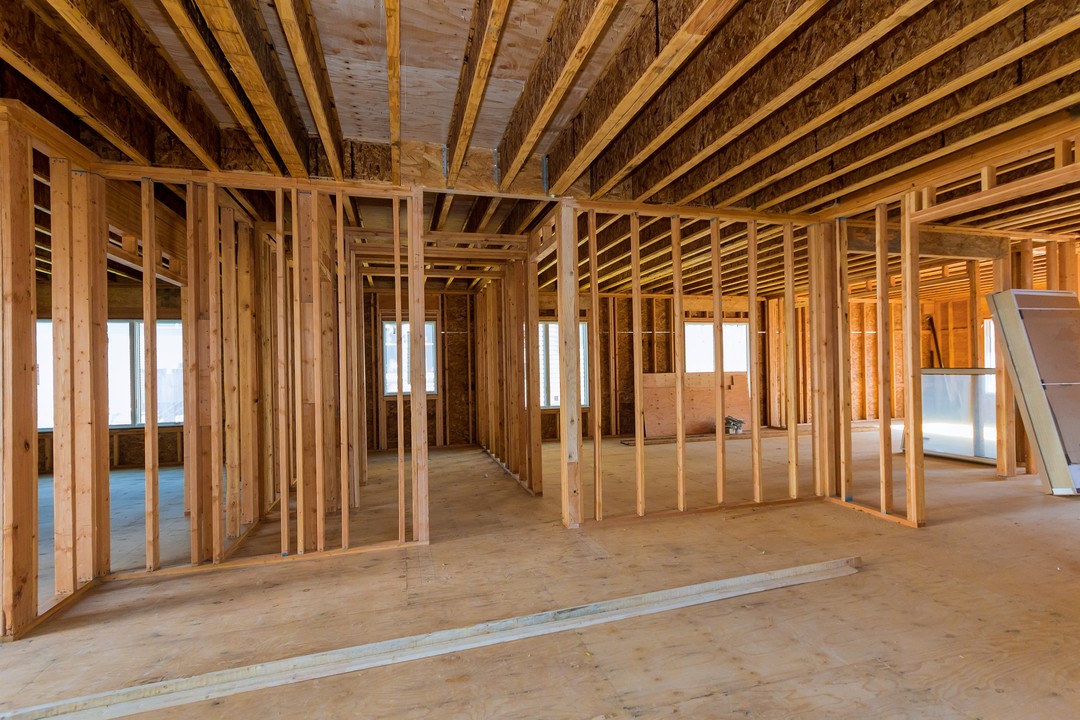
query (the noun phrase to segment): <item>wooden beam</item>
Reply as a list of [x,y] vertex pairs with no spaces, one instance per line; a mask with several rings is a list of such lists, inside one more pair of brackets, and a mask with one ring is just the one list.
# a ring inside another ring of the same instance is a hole
[[309,0],[275,0],[275,6],[302,86],[333,177],[338,180],[344,179],[343,142],[342,133],[321,43]]
[[36,326],[35,263],[32,148],[30,138],[22,128],[0,122],[0,296],[3,302],[0,317],[0,337],[4,351],[0,360],[0,412],[3,422],[0,431],[0,491],[0,524],[2,528],[2,549],[0,553],[0,636],[10,638],[29,625],[38,615],[38,500],[35,330]]
[[53,394],[54,398],[53,449],[53,501],[54,589],[57,596],[71,595],[78,587],[75,559],[76,519],[75,486],[76,462],[74,434],[78,410],[74,403],[74,375],[76,363],[73,324],[75,314],[74,273],[75,256],[72,209],[72,184],[70,163],[67,159],[51,158],[49,164],[50,219],[50,243],[52,266],[51,311],[53,340]]
[[308,137],[285,77],[281,62],[274,49],[266,40],[261,17],[256,5],[246,0],[194,0],[249,100],[256,115],[262,123],[290,175],[301,178],[308,176]]
[[903,360],[905,392],[905,453],[908,520],[918,525],[925,523],[924,466],[923,462],[921,354],[922,317],[919,296],[919,233],[915,218],[918,211],[918,198],[915,192],[905,194],[901,208],[902,236],[902,274],[904,359]]
[[[391,155],[391,180],[395,185],[401,182],[401,73],[400,0],[384,0],[386,40],[389,109],[389,131]],[[445,196],[445,210],[448,211],[453,196]],[[440,216],[439,221],[432,229],[440,229],[445,217]]]
[[848,233],[845,220],[836,221],[835,241],[836,245],[836,291],[837,295],[836,332],[839,425],[838,430],[839,461],[838,496],[846,502],[851,502],[853,498],[852,440],[851,428],[852,410],[851,345],[849,288]]
[[352,334],[348,321],[347,308],[351,296],[348,290],[351,276],[347,259],[344,217],[345,197],[339,192],[335,199],[336,221],[334,244],[336,251],[336,284],[337,356],[339,419],[339,496],[341,515],[341,547],[346,550],[350,545],[349,517],[351,481],[354,465],[350,462],[351,426],[355,421],[354,414],[358,409],[352,406],[350,388],[350,378],[355,370],[348,342]]
[[275,250],[275,322],[276,345],[275,370],[276,393],[275,397],[277,457],[277,471],[281,554],[285,557],[291,553],[291,489],[293,472],[290,428],[289,363],[290,327],[288,319],[289,297],[288,271],[285,241],[285,191],[279,188],[274,193],[275,211],[274,240]]
[[799,497],[798,473],[798,373],[796,347],[798,331],[796,316],[794,236],[794,226],[789,223],[784,225],[784,295],[783,299],[784,333],[783,343],[785,380],[785,420],[788,443],[788,456],[787,460],[789,497],[794,499]]
[[826,4],[826,0],[802,0],[796,3],[776,3],[769,0],[758,0],[744,3],[725,3],[731,12],[722,32],[712,34],[699,50],[657,95],[593,163],[593,197],[600,197],[610,192],[636,168],[659,150],[779,46],[800,29]]
[[646,6],[640,20],[628,34],[619,51],[615,53],[572,121],[553,143],[549,156],[550,187],[553,194],[565,193],[599,155],[667,82],[724,20],[736,3],[727,1],[692,1]]
[[579,317],[578,304],[579,296],[576,220],[574,209],[565,203],[560,203],[556,209],[555,229],[559,276],[558,285],[558,312],[560,381],[560,407],[559,412],[562,521],[565,527],[572,528],[578,527],[584,519],[580,466],[581,428]]
[[[784,149],[841,117],[851,127],[875,112],[898,111],[895,96],[919,102],[954,75],[968,68],[963,58],[971,51],[957,49],[979,34],[991,32],[1000,45],[1005,45],[1015,31],[1002,21],[1030,4],[1033,0],[1008,0],[992,6],[965,4],[948,13],[920,12],[894,31],[876,47],[876,60],[858,68],[858,82],[852,82],[852,72],[836,72],[816,84],[785,107],[782,113],[774,113],[741,137],[736,145],[725,148],[716,162],[695,168],[676,184],[675,195],[681,203],[694,200],[739,174],[763,162],[771,169],[777,165],[774,156],[784,154]],[[919,77],[916,82],[904,86],[906,93],[894,95],[886,91],[913,76]],[[916,92],[906,91],[909,87],[919,88]],[[829,133],[826,138],[843,137]],[[996,46],[987,39],[987,48]],[[804,121],[791,123],[793,117]],[[931,66],[934,72],[922,72]]]
[[[154,144],[158,124],[113,87],[87,63],[71,61],[73,49],[62,35],[40,19],[23,0],[9,0],[0,4],[0,58],[20,72],[135,162],[151,164],[154,154]],[[115,112],[118,107],[126,107],[126,112]]]
[[[849,102],[859,97],[866,84],[842,86],[849,76],[839,74],[819,85],[783,113],[775,115],[751,137],[724,152],[724,170],[705,177],[697,169],[680,181],[676,196],[683,198],[712,186],[711,203],[721,206],[735,204],[757,193],[776,198],[790,197],[815,176],[826,176],[849,164],[852,150],[865,155],[867,148],[880,148],[881,142],[912,139],[936,124],[939,132],[963,119],[956,109],[982,106],[989,97],[1005,103],[1012,96],[1013,82],[1003,94],[1002,76],[1022,72],[1019,63],[1029,57],[1040,68],[1051,64],[1043,60],[1069,56],[1069,52],[1057,45],[1080,24],[1080,16],[1062,22],[1053,14],[1028,15],[1024,33],[1016,33],[1012,22],[1002,22],[989,29],[979,41],[980,46],[996,48],[997,56],[973,55],[964,43],[892,85],[890,92],[881,92],[854,108]],[[891,76],[895,63],[909,58],[906,49],[935,51],[926,42],[962,22],[968,12],[973,22],[942,42],[950,44],[998,14],[1006,6],[999,4],[989,13],[978,17],[984,6],[966,4],[943,20],[937,13],[927,13],[902,31],[916,42],[904,42],[905,50],[890,54],[887,61],[875,64],[875,71]],[[818,119],[794,129],[780,126],[792,111],[799,116],[804,107],[820,100],[822,94],[849,97],[827,114],[812,113]],[[928,32],[921,18],[939,24]],[[1053,80],[1053,73],[1043,73],[1047,81]],[[821,137],[836,139],[823,144]]]
[[891,319],[889,296],[889,250],[886,235],[888,208],[886,204],[879,204],[875,210],[876,235],[879,239],[877,246],[875,272],[876,282],[877,352],[879,443],[879,496],[880,512],[890,514],[893,510],[893,470],[891,421],[893,413],[893,377]]
[[930,223],[971,212],[992,205],[996,205],[1047,190],[1059,188],[1071,183],[1080,181],[1080,164],[1072,164],[1046,171],[1033,176],[984,190],[967,196],[928,207],[915,214],[913,221],[919,223]]
[[148,179],[142,182],[142,235],[143,279],[142,284],[144,372],[144,485],[146,570],[151,573],[160,567],[160,504],[158,466],[157,338],[157,282],[156,269],[158,262],[154,182]]
[[716,501],[718,505],[725,501],[726,468],[726,413],[724,388],[723,345],[723,291],[721,269],[721,245],[719,221],[714,219],[710,221],[711,283],[713,311],[714,373],[715,457],[715,469]]
[[230,111],[269,170],[275,174],[280,172],[278,162],[269,139],[257,118],[235,74],[231,72],[228,61],[202,16],[193,5],[192,0],[158,0],[161,6],[195,57],[203,71]]
[[[884,0],[865,7],[856,0],[842,0],[832,4],[817,17],[816,26],[829,29],[829,42],[822,43],[818,32],[802,33],[760,65],[746,80],[699,116],[665,146],[664,152],[639,167],[630,179],[632,197],[642,200],[652,197],[691,170],[865,50],[879,41],[928,5],[932,0]],[[848,18],[857,13],[861,22],[852,24]]]
[[748,377],[750,406],[751,460],[753,495],[754,502],[761,503],[764,499],[764,481],[762,470],[761,426],[762,422],[761,403],[760,332],[761,327],[760,308],[757,290],[758,248],[757,226],[756,221],[750,221],[747,225],[747,242],[748,326],[749,354]]
[[494,58],[508,13],[510,0],[477,0],[473,12],[473,17],[462,66],[446,144],[448,160],[447,183],[451,188],[455,185],[465,160],[484,94],[494,62]]
[[[429,522],[428,455],[425,330],[425,284],[423,222],[423,192],[415,191],[408,201],[408,251],[410,354],[410,371],[411,385],[410,400],[411,422],[411,467],[413,514],[413,541],[427,543],[430,537]],[[399,374],[403,371],[399,364]]]
[[528,475],[529,489],[535,494],[539,495],[543,493],[542,422],[540,403],[539,299],[537,262],[533,256],[533,252],[539,243],[539,232],[530,237],[530,258],[526,264],[526,283],[527,287],[526,302],[526,361],[527,383],[526,398],[528,417]]
[[45,0],[48,4],[93,51],[98,54],[109,68],[181,141],[206,168],[212,170],[220,169],[220,137],[216,120],[202,101],[187,85],[153,44],[125,5],[99,0]]
[[499,186],[504,190],[511,186],[533,151],[558,108],[570,90],[581,68],[606,28],[611,14],[619,4],[619,0],[564,0],[552,22],[552,28],[526,81],[498,146]]
[[210,456],[210,501],[211,545],[214,564],[224,561],[225,539],[223,477],[225,472],[224,461],[224,415],[223,356],[222,350],[223,326],[221,299],[222,295],[221,242],[220,222],[221,212],[218,197],[218,187],[213,183],[207,183],[208,204],[205,241],[208,247],[208,272],[209,312],[208,355],[210,422],[208,443]]
[[588,324],[589,335],[588,356],[590,397],[589,401],[593,456],[594,483],[594,519],[603,520],[603,477],[602,458],[603,400],[601,371],[600,298],[596,280],[597,266],[597,234],[596,215],[594,211],[588,211],[587,218],[589,269],[589,303],[590,312]]
[[671,219],[671,256],[674,280],[671,318],[675,383],[676,443],[676,473],[677,507],[679,511],[686,511],[686,438],[685,415],[685,319],[682,280],[682,254],[681,219],[674,215]]
[[631,262],[632,282],[632,324],[635,454],[636,514],[642,517],[645,513],[645,452],[644,409],[642,326],[642,303],[640,261],[640,219],[634,212],[630,217]]

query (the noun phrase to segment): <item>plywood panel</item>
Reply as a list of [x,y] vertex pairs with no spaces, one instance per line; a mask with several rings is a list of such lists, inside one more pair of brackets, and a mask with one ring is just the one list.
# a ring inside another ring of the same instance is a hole
[[[649,373],[643,375],[645,437],[650,438],[674,436],[676,432],[675,373]],[[685,378],[685,411],[686,433],[690,435],[714,433],[716,429],[714,373],[686,373]],[[750,412],[749,390],[746,373],[726,373],[724,391],[726,414],[749,422]]]

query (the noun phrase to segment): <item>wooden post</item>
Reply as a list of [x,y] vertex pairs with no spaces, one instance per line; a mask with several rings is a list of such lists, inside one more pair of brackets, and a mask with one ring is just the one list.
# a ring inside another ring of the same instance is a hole
[[142,181],[142,244],[143,276],[142,289],[144,348],[144,407],[145,543],[147,572],[157,570],[160,565],[159,536],[159,502],[157,396],[157,287],[156,267],[158,255],[156,233],[154,182],[145,177]]
[[75,558],[76,520],[75,485],[76,464],[74,434],[78,411],[74,403],[74,371],[76,362],[73,329],[75,296],[73,292],[75,267],[72,208],[72,185],[70,164],[67,159],[50,159],[50,221],[52,261],[52,305],[54,409],[53,444],[54,589],[57,596],[69,595],[78,587]]
[[555,236],[557,259],[557,273],[560,380],[560,463],[562,519],[565,527],[576,528],[582,522],[584,513],[579,461],[581,441],[580,368],[577,241],[574,209],[561,201],[556,210]]
[[979,269],[979,260],[968,260],[966,266],[969,282],[968,286],[967,311],[967,327],[968,357],[969,367],[974,368],[980,367],[980,357],[979,309],[980,300],[978,283]]
[[761,427],[762,422],[761,411],[760,324],[760,310],[757,291],[757,222],[752,220],[747,223],[748,320],[749,357],[748,374],[750,405],[751,453],[753,496],[754,502],[762,502],[764,498],[762,467]]
[[336,282],[337,300],[338,388],[340,408],[339,415],[339,475],[341,523],[341,546],[344,550],[350,546],[349,525],[350,490],[351,486],[350,444],[352,413],[354,409],[351,404],[349,379],[353,370],[348,343],[351,334],[346,315],[349,296],[348,288],[349,283],[344,222],[344,203],[351,201],[339,191],[336,195]]
[[834,225],[830,223],[818,223],[808,227],[808,249],[810,261],[810,353],[813,379],[812,386],[812,405],[815,494],[831,496],[838,494],[839,456],[837,437],[839,430],[839,394],[837,388],[837,326],[836,317],[839,312],[836,301],[836,245],[834,237]]
[[220,343],[223,372],[225,466],[225,498],[226,538],[239,538],[241,522],[240,506],[241,460],[240,416],[241,410],[239,357],[237,275],[237,252],[235,211],[227,206],[220,209],[221,293],[220,297],[221,315],[221,328]]
[[594,519],[599,520],[603,519],[602,432],[603,405],[602,401],[600,327],[600,302],[598,282],[597,231],[595,210],[589,210],[587,215],[588,233],[590,317],[588,322],[589,338],[588,356],[590,395],[589,404],[592,433],[594,481]]
[[921,313],[919,295],[919,227],[910,218],[918,209],[918,196],[914,191],[904,195],[901,207],[901,250],[903,314],[905,403],[905,448],[907,503],[907,520],[921,526],[925,521],[924,470],[923,459],[921,363]]
[[205,186],[189,183],[187,187],[186,230],[187,262],[186,282],[181,291],[181,308],[184,360],[184,401],[185,413],[184,436],[184,475],[186,507],[189,514],[190,546],[190,562],[196,565],[210,558],[208,523],[209,478],[209,392],[208,355],[209,351],[208,252],[206,221],[207,198]]
[[848,274],[848,241],[846,220],[839,220],[836,229],[836,336],[839,425],[838,431],[839,461],[839,496],[846,501],[852,501],[852,467],[851,430],[852,406],[850,308]]
[[220,216],[216,185],[210,182],[207,187],[208,196],[207,231],[209,286],[209,309],[210,331],[209,335],[210,417],[210,435],[209,442],[211,483],[210,488],[213,562],[219,563],[224,559],[225,541],[224,509],[223,504],[224,446],[223,442],[224,420],[223,414],[224,396],[222,358],[222,282]]
[[634,401],[635,459],[636,512],[639,517],[645,514],[645,442],[643,403],[643,379],[642,310],[640,256],[640,219],[637,213],[631,213],[630,220],[632,291],[633,377]]
[[538,281],[539,269],[535,254],[539,244],[539,235],[535,233],[530,236],[529,245],[530,258],[526,267],[526,365],[527,379],[526,383],[528,422],[528,488],[539,496],[543,491],[543,476],[539,365],[539,312]]
[[887,205],[883,203],[875,208],[876,270],[877,354],[878,372],[879,466],[880,510],[884,513],[891,513],[893,509],[893,472],[891,422],[893,414],[892,396],[893,375],[891,349],[892,345],[890,329],[891,317],[889,298],[888,250]]
[[411,390],[410,399],[412,437],[411,442],[411,461],[413,504],[413,537],[416,542],[429,542],[428,453],[427,418],[426,401],[425,302],[424,240],[423,233],[423,195],[417,190],[410,198],[408,204],[409,316],[411,344],[410,349]]
[[[350,281],[350,287],[355,288],[355,299],[356,327],[355,338],[352,344],[354,356],[353,366],[355,374],[357,405],[357,421],[354,425],[355,443],[357,454],[357,468],[353,491],[354,507],[359,507],[360,488],[367,484],[368,452],[368,414],[369,410],[367,402],[367,355],[365,339],[366,335],[365,322],[366,318],[363,277],[356,271]],[[353,258],[354,269],[360,269],[359,261]]]
[[256,257],[258,250],[255,243],[254,230],[250,224],[243,222],[237,227],[236,262],[236,312],[237,340],[236,361],[239,404],[237,417],[239,436],[239,475],[240,525],[249,527],[260,518],[260,497],[263,459],[259,418],[261,391],[258,352],[257,300],[256,289],[260,284],[256,275]]
[[399,542],[406,542],[406,488],[404,446],[404,358],[402,327],[402,289],[401,264],[400,200],[396,195],[392,201],[394,257],[394,314],[396,338],[396,374],[397,378],[396,409],[397,462],[398,474],[398,520]]
[[679,511],[686,511],[686,477],[685,376],[684,305],[682,275],[682,251],[681,222],[679,216],[672,216],[671,221],[671,242],[673,285],[672,335],[674,347],[673,353],[675,381],[676,445],[677,507]]
[[314,458],[315,550],[322,553],[326,548],[326,524],[327,502],[326,434],[324,407],[329,400],[326,396],[324,381],[324,365],[326,361],[323,350],[324,319],[322,276],[323,221],[321,215],[321,198],[319,192],[312,192],[310,215],[310,245],[305,248],[310,254],[311,290],[312,379],[311,394],[313,410]]
[[[1005,364],[1002,360],[995,358],[996,404],[996,468],[998,477],[1014,477],[1017,473],[1016,442],[1016,422],[1015,401],[1011,382],[1007,374]],[[1012,288],[1012,277],[1010,257],[994,259],[994,292],[1001,292]],[[995,327],[996,348],[999,355],[1005,346],[1000,327]]]
[[275,190],[275,284],[276,292],[275,325],[277,338],[276,351],[276,402],[277,432],[277,478],[278,482],[281,554],[286,557],[291,551],[291,514],[290,510],[292,469],[290,441],[290,407],[288,387],[289,361],[289,349],[288,338],[290,334],[287,308],[289,303],[288,292],[285,235],[284,190],[279,188]]
[[794,247],[794,226],[788,222],[784,227],[784,335],[783,340],[785,380],[785,416],[788,444],[788,456],[787,460],[789,497],[795,498],[799,497],[798,476],[798,374],[796,350],[797,323],[796,318],[794,274],[795,270]]
[[317,269],[312,267],[313,245],[318,240],[313,235],[315,198],[313,193],[293,191],[292,201],[293,205],[292,220],[294,281],[293,296],[294,346],[295,444],[297,528],[297,552],[301,554],[318,549],[318,516],[316,474],[317,455],[321,454],[322,448],[317,445],[315,435],[316,416],[322,412],[314,402],[314,390],[318,369],[315,363],[315,347],[318,339],[317,316],[313,313],[314,297],[317,290]]
[[710,223],[712,298],[713,310],[714,368],[715,457],[716,504],[723,504],[725,497],[726,453],[725,410],[725,377],[723,363],[723,307],[721,246],[718,220],[712,219]]
[[0,456],[2,463],[0,514],[2,521],[2,552],[0,556],[0,635],[11,638],[37,617],[38,526],[36,392],[36,341],[35,247],[32,157],[30,138],[22,129],[6,122],[0,122],[0,293],[2,300],[0,327],[3,352],[0,356],[0,410],[3,422],[0,432]]

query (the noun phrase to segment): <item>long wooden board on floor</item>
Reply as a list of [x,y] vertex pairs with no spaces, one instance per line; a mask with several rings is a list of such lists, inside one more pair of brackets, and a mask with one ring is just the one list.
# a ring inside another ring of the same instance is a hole
[[0,720],[27,720],[52,717],[115,718],[321,678],[447,654],[685,608],[749,594],[846,576],[856,573],[862,562],[858,556],[845,558],[658,591],[451,629],[334,650],[164,681],[15,710],[0,715]]

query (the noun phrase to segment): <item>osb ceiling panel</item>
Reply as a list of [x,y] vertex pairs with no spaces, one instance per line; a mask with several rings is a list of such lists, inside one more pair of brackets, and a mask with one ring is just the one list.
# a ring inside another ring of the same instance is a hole
[[170,21],[163,13],[156,0],[128,0],[135,16],[150,32],[156,44],[162,48],[164,56],[169,60],[192,89],[203,101],[218,122],[230,126],[235,126],[236,122],[225,104],[211,84],[200,65]]

